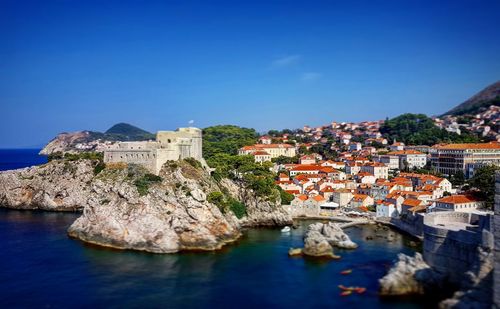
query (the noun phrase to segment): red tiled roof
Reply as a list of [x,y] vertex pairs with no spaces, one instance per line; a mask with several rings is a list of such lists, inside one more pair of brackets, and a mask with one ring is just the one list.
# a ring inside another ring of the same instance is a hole
[[488,143],[473,143],[451,144],[442,144],[434,145],[433,148],[438,149],[462,150],[473,149],[499,149],[500,151],[500,143],[498,142],[490,142]]
[[452,195],[450,196],[446,196],[436,201],[438,202],[452,204],[458,204],[474,202],[478,202],[479,200],[471,196],[467,195]]

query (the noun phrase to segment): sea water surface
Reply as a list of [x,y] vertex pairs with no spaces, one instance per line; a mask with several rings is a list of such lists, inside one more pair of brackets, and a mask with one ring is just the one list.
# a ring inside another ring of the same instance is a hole
[[[297,307],[316,308],[416,308],[427,305],[414,299],[387,300],[381,299],[377,296],[378,281],[386,272],[391,263],[400,252],[411,254],[416,250],[408,246],[410,239],[393,231],[376,232],[372,226],[350,228],[346,231],[359,246],[356,250],[334,250],[342,259],[334,261],[317,260],[298,257],[290,258],[287,254],[289,247],[301,247],[303,234],[308,222],[304,221],[289,233],[281,233],[279,229],[248,229],[239,241],[216,252],[197,252],[161,255],[129,251],[112,250],[85,244],[66,235],[67,228],[78,217],[79,213],[57,213],[0,209],[0,260],[3,264],[0,268],[0,304],[1,308],[18,307],[81,308],[94,307],[237,308],[293,308]],[[36,151],[14,151],[0,151],[1,166],[19,167],[41,163]],[[339,296],[338,284],[367,287],[367,292],[361,295],[355,294],[345,297]],[[388,233],[396,234],[395,241],[389,242],[383,237]],[[340,275],[341,270],[352,269],[351,275]],[[365,240],[368,235],[375,236],[373,240]]]

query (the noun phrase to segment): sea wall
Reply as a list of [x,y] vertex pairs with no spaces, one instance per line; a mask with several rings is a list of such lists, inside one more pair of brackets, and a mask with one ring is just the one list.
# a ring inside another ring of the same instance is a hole
[[495,308],[500,308],[500,172],[497,172],[495,178],[495,196],[494,219],[494,233],[495,237],[494,252],[494,278],[493,301]]
[[423,237],[424,215],[418,213],[414,215],[412,214],[408,214],[399,218],[391,218],[388,222],[398,229],[403,231],[416,237],[421,238]]
[[424,237],[423,248],[423,254],[425,262],[435,269],[448,275],[451,281],[458,283],[462,280],[465,272],[471,269],[474,264],[479,262],[478,246],[488,250],[492,250],[494,245],[492,229],[492,223],[493,217],[490,215],[483,215],[472,213],[448,212],[437,212],[428,214],[424,218],[424,222],[423,233]]

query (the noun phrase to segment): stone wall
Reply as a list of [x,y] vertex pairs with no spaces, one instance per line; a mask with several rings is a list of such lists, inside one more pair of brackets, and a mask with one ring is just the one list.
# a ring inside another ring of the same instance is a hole
[[423,233],[424,237],[423,251],[424,261],[435,269],[447,274],[452,282],[459,283],[463,278],[464,273],[472,268],[473,265],[479,263],[478,246],[488,250],[493,249],[492,219],[492,215],[482,215],[471,213],[449,212],[437,212],[428,214],[424,217]]
[[497,172],[495,179],[495,196],[494,219],[494,233],[495,239],[494,260],[494,277],[493,302],[495,308],[500,308],[500,172]]
[[399,229],[403,231],[419,238],[423,238],[423,229],[424,215],[419,213],[413,214],[410,213],[406,215],[399,218],[390,218],[389,222]]

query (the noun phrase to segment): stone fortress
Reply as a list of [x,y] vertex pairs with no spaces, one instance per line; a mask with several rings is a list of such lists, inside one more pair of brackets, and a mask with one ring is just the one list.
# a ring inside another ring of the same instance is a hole
[[152,173],[158,175],[164,163],[168,161],[175,161],[191,157],[203,163],[202,148],[202,130],[194,127],[189,127],[185,128],[179,128],[175,131],[158,131],[156,135],[156,141],[121,142],[111,148],[104,151],[104,163],[129,163],[142,165]]

